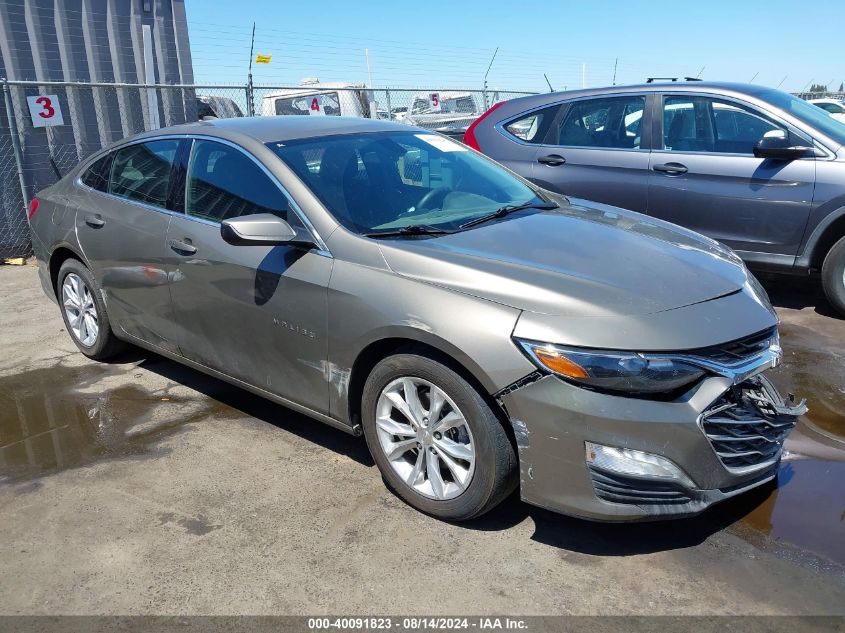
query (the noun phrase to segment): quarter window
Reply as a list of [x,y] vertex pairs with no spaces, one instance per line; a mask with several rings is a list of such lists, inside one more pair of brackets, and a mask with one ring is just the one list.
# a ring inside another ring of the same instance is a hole
[[584,100],[572,103],[559,129],[557,145],[579,147],[634,149],[639,149],[641,141],[641,127],[645,106],[645,98],[641,96],[632,96]]
[[180,141],[173,139],[168,139],[131,145],[118,151],[115,156],[109,190],[113,194],[165,209],[172,178],[174,161]]
[[508,132],[519,139],[529,143],[542,143],[545,139],[549,128],[559,108],[558,104],[531,113],[515,120],[509,123],[505,128]]
[[689,96],[665,97],[663,113],[663,140],[665,149],[677,151],[718,153],[753,154],[753,148],[767,132],[785,129],[752,109],[735,103],[707,97]]
[[96,190],[103,192],[108,192],[109,174],[112,162],[113,155],[109,154],[96,161],[85,170],[80,179],[83,184]]
[[295,213],[291,213],[288,198],[251,158],[241,151],[227,145],[213,141],[197,140],[193,146],[187,185],[186,211],[188,215],[218,222],[234,217],[262,213],[272,213],[284,219],[297,228],[303,228]]

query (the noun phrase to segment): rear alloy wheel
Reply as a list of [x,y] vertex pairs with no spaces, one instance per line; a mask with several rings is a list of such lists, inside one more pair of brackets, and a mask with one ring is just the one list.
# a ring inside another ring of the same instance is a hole
[[372,371],[365,384],[362,402],[362,424],[369,449],[388,486],[413,507],[442,519],[459,521],[477,517],[500,503],[517,485],[517,459],[503,425],[483,396],[461,376],[443,362],[423,354],[402,353],[382,360]]
[[104,302],[97,290],[96,282],[90,270],[81,261],[74,259],[67,259],[60,268],[58,278],[57,298],[61,307],[63,320],[74,342],[83,354],[95,360],[106,360],[124,349],[125,343],[117,339],[112,331]]
[[75,273],[69,273],[63,281],[61,296],[66,318],[70,331],[78,342],[87,347],[93,346],[97,339],[99,331],[98,316],[92,293],[83,280]]
[[836,242],[828,253],[824,261],[822,269],[822,284],[826,295],[829,301],[839,314],[845,317],[845,236]]

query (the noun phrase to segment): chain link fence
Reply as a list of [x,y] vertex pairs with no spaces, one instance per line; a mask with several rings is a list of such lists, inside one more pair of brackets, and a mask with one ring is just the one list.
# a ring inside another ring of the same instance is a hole
[[[402,122],[460,137],[471,122],[496,103],[533,93],[495,90],[466,90],[369,88],[344,84],[327,84],[294,86],[154,85],[3,81],[4,98],[0,105],[0,183],[2,187],[2,207],[0,211],[0,258],[24,256],[31,254],[30,236],[26,213],[29,202],[39,191],[53,184],[85,158],[101,148],[139,132],[214,117],[297,115],[354,116]],[[36,127],[32,118],[51,113],[47,106],[61,115],[61,125]],[[47,97],[50,101],[31,108],[26,97]]]

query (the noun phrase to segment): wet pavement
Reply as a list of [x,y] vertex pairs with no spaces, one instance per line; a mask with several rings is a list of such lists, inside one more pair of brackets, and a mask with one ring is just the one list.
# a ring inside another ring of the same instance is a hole
[[[361,543],[383,537],[380,526],[417,548],[429,530],[447,532],[452,540],[439,543],[444,556],[457,556],[456,545],[478,569],[505,563],[495,600],[485,602],[479,611],[497,610],[531,581],[522,570],[556,579],[564,571],[593,578],[599,569],[612,576],[627,573],[679,585],[645,601],[616,587],[563,611],[596,613],[615,604],[619,612],[678,612],[743,612],[739,605],[717,604],[686,575],[699,572],[727,587],[747,572],[759,587],[742,589],[753,612],[791,612],[769,596],[800,578],[814,598],[795,597],[794,613],[845,613],[845,321],[833,317],[820,294],[793,280],[764,281],[781,316],[784,363],[769,375],[781,390],[807,399],[809,410],[791,436],[776,482],[724,503],[693,519],[652,524],[602,525],[563,517],[521,504],[515,497],[487,516],[464,526],[442,525],[408,509],[382,487],[363,442],[164,359],[136,351],[110,364],[91,363],[76,352],[62,329],[56,308],[27,285],[36,283],[33,270],[0,269],[0,281],[25,294],[31,315],[0,309],[5,334],[0,339],[0,529],[8,538],[0,547],[0,563],[47,574],[52,560],[22,524],[42,494],[51,520],[59,514],[72,526],[66,531],[86,543],[87,521],[79,525],[80,511],[103,519],[116,510],[95,495],[115,488],[135,498],[115,519],[119,525],[147,525],[141,551],[171,547],[161,529],[193,537],[213,538],[247,522],[263,522],[271,535],[280,533],[277,524],[303,518],[293,539],[312,565],[324,565],[308,536],[339,541],[332,555],[378,569],[378,560],[360,559]],[[225,548],[263,549],[261,563],[233,560],[229,565],[267,565],[276,541],[238,531]],[[562,612],[551,592],[537,596],[525,612]],[[0,612],[39,612],[37,600],[17,610],[4,597],[4,579],[0,578]],[[308,483],[277,481],[280,466],[309,475]],[[96,600],[67,608],[76,612],[109,612],[105,596],[98,611]],[[647,569],[633,562],[611,572],[602,562],[609,557],[645,562]],[[502,563],[474,548],[480,539],[501,550]],[[217,550],[192,552],[180,571],[197,563],[195,557],[220,555]],[[162,575],[156,569],[128,569],[151,582]],[[320,503],[321,493],[338,506],[333,520]],[[237,606],[211,602],[206,610],[235,613]],[[104,571],[88,560],[78,563],[87,575]],[[547,567],[548,549],[557,552],[558,570]],[[78,493],[81,505],[55,510]],[[102,555],[102,534],[87,545]],[[483,582],[476,589],[479,599],[493,595]],[[36,558],[32,568],[21,561],[22,551]],[[229,507],[239,495],[249,509]],[[347,524],[369,514],[368,526]],[[766,589],[767,582],[786,582],[782,588]],[[45,597],[33,588],[20,595]],[[134,503],[149,507],[138,516]],[[530,550],[529,541],[546,549]],[[282,603],[265,597],[264,605]],[[254,571],[239,571],[254,580]]]

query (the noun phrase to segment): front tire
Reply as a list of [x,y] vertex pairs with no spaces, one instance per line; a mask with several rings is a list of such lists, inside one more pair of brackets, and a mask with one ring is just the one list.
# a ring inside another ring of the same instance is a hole
[[83,263],[75,259],[68,259],[62,265],[59,271],[57,283],[57,296],[66,328],[75,344],[84,355],[95,360],[106,360],[114,356],[125,348],[125,344],[116,338],[111,328],[104,302],[92,273]]
[[824,261],[822,269],[822,284],[826,295],[829,301],[839,314],[845,317],[845,236],[836,242],[828,253]]
[[364,385],[362,408],[362,426],[370,452],[388,486],[413,507],[423,512],[445,520],[462,521],[479,516],[496,506],[517,486],[517,459],[504,427],[480,393],[456,372],[435,359],[422,355],[403,353],[386,358],[376,365]]

